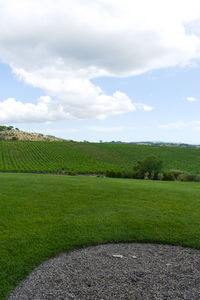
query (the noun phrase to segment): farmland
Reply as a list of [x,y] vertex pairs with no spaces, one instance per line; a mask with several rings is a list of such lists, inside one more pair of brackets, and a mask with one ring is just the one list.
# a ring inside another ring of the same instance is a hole
[[12,141],[2,140],[0,143],[0,171],[7,172],[30,172],[53,173],[57,173],[63,170],[70,172],[85,174],[100,173],[104,173],[108,170],[122,170],[131,171],[137,160],[142,159],[151,154],[152,154],[159,158],[163,161],[163,170],[167,170],[176,169],[196,174],[200,172],[200,149],[194,148],[167,147],[125,144],[75,142],[61,141],[63,142],[57,141],[50,142],[44,141]]
[[129,144],[123,144],[101,143],[75,143],[75,147],[81,150],[85,153],[90,154],[94,158],[100,161],[106,162],[106,163],[110,162],[114,165],[127,170],[131,170],[134,163],[138,160],[143,159],[149,155],[154,155],[159,158],[163,161],[163,169],[166,170],[176,169],[186,171],[192,173],[200,173],[200,149],[194,148],[168,147],[139,145]]
[[43,261],[61,252],[88,245],[106,242],[129,241],[147,241],[172,244],[176,244],[200,248],[200,187],[199,183],[170,182],[120,179],[62,176],[47,174],[20,174],[0,173],[0,180],[0,299],[5,299],[11,289],[27,276],[30,271]]
[[29,141],[0,141],[0,171],[29,172],[34,172],[55,173],[63,169],[65,169],[70,172],[70,171],[74,171],[78,173],[103,173],[106,169],[111,168],[111,164],[102,162],[97,160],[90,155],[82,151],[77,148],[73,147],[73,143],[63,142],[49,142],[39,141],[35,142]]

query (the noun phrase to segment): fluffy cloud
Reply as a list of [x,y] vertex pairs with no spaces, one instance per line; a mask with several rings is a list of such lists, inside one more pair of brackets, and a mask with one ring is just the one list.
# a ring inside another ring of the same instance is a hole
[[58,120],[73,119],[86,119],[93,118],[103,120],[106,116],[111,114],[114,115],[136,110],[136,108],[131,102],[129,98],[124,94],[120,92],[115,92],[113,96],[109,96],[102,94],[95,94],[96,98],[92,104],[93,98],[88,98],[84,99],[84,95],[76,93],[73,94],[69,100],[66,96],[58,97],[53,101],[49,96],[44,96],[39,98],[36,104],[28,103],[24,103],[17,101],[13,98],[10,98],[4,101],[0,102],[0,120],[2,123],[11,122],[19,123],[22,122],[46,122]]
[[11,98],[0,103],[1,113],[1,121],[50,121],[58,119],[74,119],[97,118],[102,119],[109,115],[124,113],[138,109],[150,110],[152,109],[144,104],[133,104],[127,95],[118,91],[111,95],[107,95],[97,86],[91,83],[91,79],[100,76],[132,76],[151,70],[165,67],[182,66],[192,63],[200,57],[200,41],[196,27],[200,18],[200,4],[198,0],[170,0],[166,1],[154,0],[142,0],[138,1],[128,0],[42,0],[0,0],[0,59],[10,65],[13,71],[20,79],[33,86],[43,89],[48,98],[41,97],[36,104],[18,102]]
[[197,99],[194,97],[187,97],[186,100],[190,102],[195,102]]

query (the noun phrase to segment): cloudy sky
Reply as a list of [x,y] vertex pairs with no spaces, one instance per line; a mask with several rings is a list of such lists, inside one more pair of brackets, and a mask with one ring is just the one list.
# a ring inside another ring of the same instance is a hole
[[200,55],[200,0],[194,0],[64,0],[0,0],[0,124],[11,124],[24,130],[44,133],[75,140],[104,141],[116,140],[127,141],[160,141],[183,142],[200,144],[200,69],[199,65]]

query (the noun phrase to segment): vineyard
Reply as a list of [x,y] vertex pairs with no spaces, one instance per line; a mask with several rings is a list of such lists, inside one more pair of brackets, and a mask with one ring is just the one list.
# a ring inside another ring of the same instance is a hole
[[0,171],[7,172],[32,172],[55,173],[62,172],[87,174],[98,173],[103,174],[108,170],[124,170],[131,171],[137,160],[142,159],[151,154],[152,154],[160,158],[163,162],[163,169],[166,170],[176,169],[193,173],[200,173],[200,149],[195,148],[165,147],[140,145],[122,144],[100,143],[91,143],[71,142],[65,141],[61,142],[57,141],[52,142],[42,141],[14,141],[2,140],[0,143]]
[[110,164],[98,161],[94,158],[80,150],[73,147],[73,143],[67,142],[62,142],[18,141],[0,141],[0,171],[4,171],[23,172],[39,172],[56,173],[62,171],[81,173],[104,173],[108,169],[112,167]]
[[167,171],[175,169],[185,171],[196,174],[200,172],[200,149],[196,148],[166,147],[168,146],[148,146],[144,145],[124,144],[100,143],[75,143],[74,147],[90,155],[97,160],[106,163],[111,163],[115,166],[126,170],[131,171],[133,166],[137,160],[142,160],[149,155],[153,155],[157,157],[162,160],[163,164],[163,170]]

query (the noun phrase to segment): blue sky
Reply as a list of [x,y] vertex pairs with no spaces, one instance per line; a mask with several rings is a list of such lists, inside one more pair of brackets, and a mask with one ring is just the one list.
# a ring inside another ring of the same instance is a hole
[[[51,134],[68,139],[96,141],[102,140],[107,141],[115,140],[128,141],[165,141],[195,143],[196,144],[200,143],[200,125],[193,123],[200,121],[199,113],[200,109],[200,92],[199,87],[200,69],[197,67],[186,67],[184,68],[170,68],[148,72],[144,74],[127,78],[100,77],[93,80],[94,84],[99,86],[108,94],[112,94],[118,89],[128,95],[135,102],[140,102],[145,103],[152,107],[151,111],[143,111],[131,112],[118,116],[110,116],[103,120],[66,120],[42,123],[12,123],[23,130],[41,132]],[[24,102],[28,101],[34,103],[37,98],[44,96],[44,92],[40,89],[32,87],[17,79],[9,66],[1,63],[0,65],[1,99],[5,99],[13,97],[17,100],[25,99]],[[193,97],[197,100],[193,102],[187,101],[187,97]]]
[[[155,10],[151,10],[144,23],[143,3],[148,5],[149,1],[143,0],[140,6],[136,1],[117,2],[110,0],[93,1],[87,0],[84,3],[78,0],[72,4],[68,1],[59,0],[62,5],[59,10],[55,0],[49,0],[48,8],[40,1],[28,0],[26,5],[15,6],[12,0],[3,1],[5,10],[2,14],[0,25],[5,30],[0,35],[0,124],[11,124],[23,130],[43,133],[74,140],[102,141],[158,141],[200,144],[200,96],[199,85],[200,71],[199,67],[200,49],[199,27],[200,21],[200,3],[192,0],[192,5],[187,1],[182,1],[182,9],[179,13],[180,0],[169,1],[164,10],[157,0],[152,0],[160,14],[155,15]],[[130,6],[133,11],[129,16]],[[17,18],[17,13],[20,18],[20,24]],[[99,3],[93,7],[91,3]],[[47,27],[42,20],[46,21]],[[169,16],[171,21],[169,26]]]

